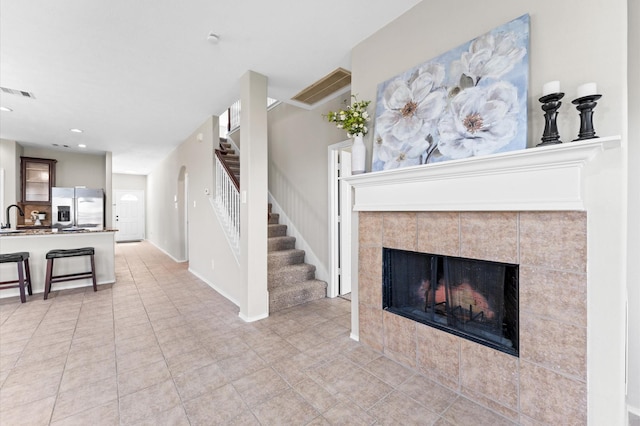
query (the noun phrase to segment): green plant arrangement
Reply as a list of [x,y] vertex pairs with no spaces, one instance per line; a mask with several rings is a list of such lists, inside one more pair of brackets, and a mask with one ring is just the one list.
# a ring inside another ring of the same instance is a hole
[[[331,111],[326,116],[328,121],[335,123],[338,128],[346,130],[349,138],[359,135],[363,136],[368,133],[368,128],[366,124],[371,118],[366,110],[371,101],[357,101],[357,95],[352,95],[353,100],[352,104],[336,112]],[[345,99],[345,105],[347,102]]]

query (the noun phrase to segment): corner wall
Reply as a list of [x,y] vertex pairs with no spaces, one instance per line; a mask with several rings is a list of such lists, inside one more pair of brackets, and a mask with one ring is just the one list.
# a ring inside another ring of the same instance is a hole
[[[157,165],[147,177],[147,239],[170,256],[179,261],[189,261],[189,270],[237,305],[240,298],[240,272],[239,267],[228,245],[222,229],[216,217],[206,188],[212,195],[215,183],[213,176],[213,147],[218,145],[218,118],[214,116],[208,119],[200,126],[179,146]],[[185,228],[185,212],[188,219],[188,232]],[[197,136],[202,133],[202,142]],[[184,192],[185,182],[188,189]]]

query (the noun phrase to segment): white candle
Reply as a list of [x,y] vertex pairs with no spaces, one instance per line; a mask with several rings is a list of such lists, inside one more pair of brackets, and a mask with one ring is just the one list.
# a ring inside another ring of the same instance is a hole
[[545,83],[543,86],[542,95],[545,96],[550,94],[559,93],[560,91],[560,82],[558,81],[552,81]]
[[586,83],[577,87],[577,98],[581,98],[583,97],[597,94],[597,86],[595,82],[589,82],[591,83]]

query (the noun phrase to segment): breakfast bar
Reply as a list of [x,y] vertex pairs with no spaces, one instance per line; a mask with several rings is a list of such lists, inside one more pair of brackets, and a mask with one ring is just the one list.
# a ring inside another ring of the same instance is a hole
[[[0,230],[0,253],[29,252],[29,258],[31,273],[33,294],[44,293],[46,268],[47,262],[45,257],[48,251],[58,249],[72,249],[84,247],[93,247],[95,251],[95,262],[97,285],[115,283],[115,264],[114,239],[115,229],[91,230],[77,229],[65,231],[53,232],[49,229],[25,229],[21,230]],[[90,269],[89,258],[85,256],[66,259],[62,262],[56,262],[56,274],[62,274],[71,273]],[[54,286],[53,291],[72,288],[92,286],[91,278],[67,282],[63,282]],[[1,264],[0,269],[0,281],[15,279],[16,273],[15,264]],[[14,297],[19,295],[19,289],[5,289],[0,292],[0,298]]]

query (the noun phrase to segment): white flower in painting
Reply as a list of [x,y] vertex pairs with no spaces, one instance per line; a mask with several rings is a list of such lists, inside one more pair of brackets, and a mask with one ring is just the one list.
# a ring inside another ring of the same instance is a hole
[[398,149],[392,149],[391,147],[384,145],[380,145],[376,153],[376,159],[384,163],[383,170],[387,170],[411,166],[420,165],[421,163],[421,156],[411,156],[411,146],[408,144],[404,144]]
[[475,85],[483,77],[498,79],[513,69],[516,64],[519,63],[526,53],[526,48],[517,46],[518,40],[516,34],[512,32],[494,34],[488,33],[472,41],[468,51],[463,53],[460,59],[452,62],[450,75],[456,78],[464,74],[473,79]]
[[374,147],[374,162],[380,161],[384,163],[383,168],[385,170],[422,164],[423,158],[430,146],[433,140],[429,134],[422,131],[414,138],[406,141],[402,141],[396,138],[391,134],[377,137]]
[[489,86],[483,87],[474,87],[463,90],[451,100],[450,111],[440,121],[438,127],[440,138],[437,149],[444,155],[454,159],[493,153],[510,143],[518,132],[518,102],[517,89],[511,84],[507,82],[498,82]]
[[378,118],[376,122],[376,130],[379,135],[385,135],[390,134],[400,141],[412,140],[426,126],[432,126],[435,120],[439,117],[446,107],[446,92],[441,86],[445,76],[442,64],[430,64],[418,70],[410,80],[396,79],[387,86],[382,97],[384,111]]

